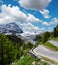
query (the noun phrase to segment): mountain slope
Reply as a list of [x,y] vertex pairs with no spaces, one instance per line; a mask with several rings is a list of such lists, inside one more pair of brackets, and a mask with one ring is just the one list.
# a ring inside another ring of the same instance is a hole
[[9,33],[13,34],[18,33],[23,33],[22,29],[14,22],[13,23],[5,24],[7,25],[3,25],[1,26],[0,24],[0,33]]

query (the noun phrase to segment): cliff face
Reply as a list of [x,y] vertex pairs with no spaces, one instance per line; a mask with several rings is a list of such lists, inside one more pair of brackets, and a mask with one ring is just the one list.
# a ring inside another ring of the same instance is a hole
[[1,28],[0,26],[0,33],[9,33],[13,34],[18,33],[23,33],[22,29],[15,23],[10,23],[5,25],[4,24]]

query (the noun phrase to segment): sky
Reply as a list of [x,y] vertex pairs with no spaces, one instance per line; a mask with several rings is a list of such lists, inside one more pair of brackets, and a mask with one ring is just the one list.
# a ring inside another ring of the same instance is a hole
[[0,0],[0,24],[5,24],[9,23],[16,22],[16,24],[17,24],[21,27],[24,32],[35,33],[41,33],[47,31],[53,31],[53,29],[58,23],[58,0]]

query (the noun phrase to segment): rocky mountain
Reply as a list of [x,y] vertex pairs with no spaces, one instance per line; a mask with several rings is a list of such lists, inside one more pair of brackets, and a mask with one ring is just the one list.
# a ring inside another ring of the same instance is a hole
[[22,29],[14,22],[12,23],[11,23],[4,25],[0,25],[0,33],[7,34],[14,34],[19,33],[23,33]]

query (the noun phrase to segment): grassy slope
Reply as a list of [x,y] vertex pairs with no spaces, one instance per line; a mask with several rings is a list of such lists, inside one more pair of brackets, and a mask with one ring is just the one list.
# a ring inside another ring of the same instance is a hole
[[57,38],[53,38],[52,40],[58,41],[58,36]]
[[56,37],[50,37],[50,40],[53,40],[58,42],[58,37],[54,38]]
[[[42,64],[43,65],[47,65],[47,63],[45,62],[41,62],[37,59],[30,56],[31,55],[27,55],[22,59],[18,60],[14,65],[32,65],[32,61],[33,63],[35,60],[36,64],[34,65],[41,65]],[[39,64],[38,64],[38,63],[39,63]]]
[[58,51],[58,48],[52,44],[48,42],[47,42],[43,45],[45,46],[51,50]]
[[17,60],[19,61],[14,64],[15,65],[31,65],[33,61],[38,61],[36,59],[28,55],[26,55],[23,59]]

